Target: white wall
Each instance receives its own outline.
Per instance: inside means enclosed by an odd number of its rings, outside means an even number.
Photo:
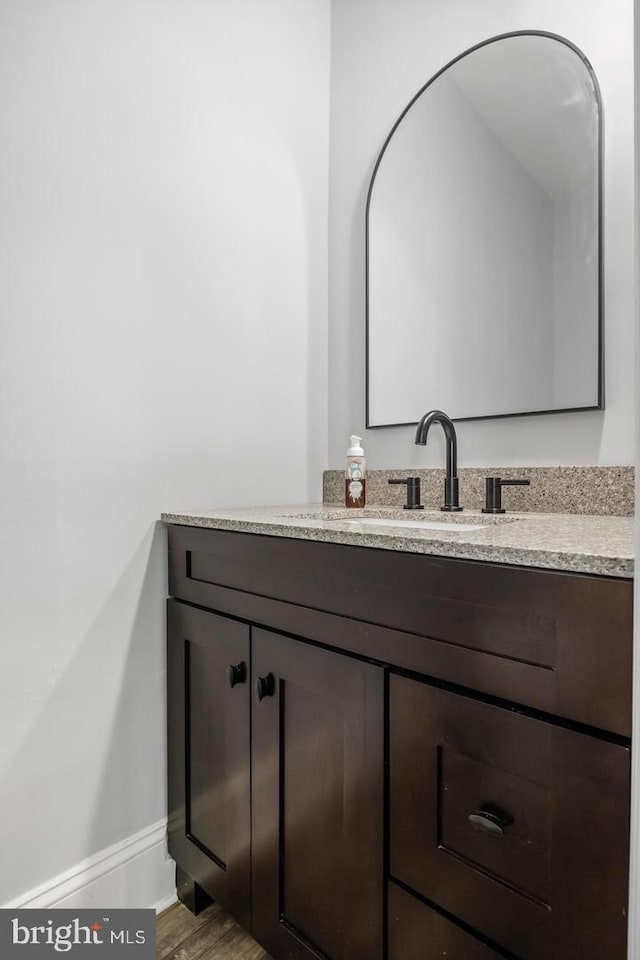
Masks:
[[[605,132],[604,195],[606,361],[606,411],[466,423],[458,425],[460,465],[571,464],[613,464],[634,462],[633,419],[634,362],[633,357],[634,252],[633,217],[633,0],[619,0],[613,13],[609,0],[519,0],[427,0],[342,0],[333,6],[330,191],[329,397],[329,458],[331,467],[341,467],[349,433],[362,433],[370,467],[444,465],[442,441],[423,448],[413,446],[414,427],[364,431],[364,231],[366,194],[375,159],[393,123],[411,97],[445,63],[474,44],[502,32],[529,29],[559,33],[580,47],[594,67],[603,95]]]
[[[160,820],[166,813],[164,741],[164,535],[156,521],[161,510],[186,506],[307,501],[318,496],[326,454],[326,318],[329,0],[5,0],[0,6],[0,533],[0,820],[0,904],[14,898],[90,855]]]

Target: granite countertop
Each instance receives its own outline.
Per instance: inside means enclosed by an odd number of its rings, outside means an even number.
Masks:
[[[455,515],[427,509],[416,513],[390,508],[372,506],[358,510],[326,505],[260,507],[163,513],[161,518],[166,523],[298,539],[305,539],[382,549],[592,574],[629,578],[633,577],[634,522],[633,517],[573,515],[569,514],[510,513],[496,517],[469,510]],[[408,522],[446,524],[446,529],[419,529],[403,526]],[[359,521],[386,520],[381,526]],[[463,525],[473,525],[475,529],[469,530]]]

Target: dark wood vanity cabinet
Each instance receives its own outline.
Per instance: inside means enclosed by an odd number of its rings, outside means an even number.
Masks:
[[[181,872],[234,914],[276,960],[599,960],[625,960],[630,776],[632,585],[630,581],[411,555],[354,547],[176,526],[169,529],[170,592],[168,649],[170,850]]]
[[[383,913],[384,672],[380,667],[172,600],[168,601],[169,851],[182,871],[237,918],[274,957],[295,960],[318,956],[341,960],[357,956],[383,960]]]

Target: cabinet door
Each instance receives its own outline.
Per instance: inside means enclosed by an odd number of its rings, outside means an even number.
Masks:
[[[168,604],[168,761],[169,793],[169,851],[181,868],[246,927],[250,927],[250,631],[247,625],[170,600]]]
[[[629,829],[629,753],[628,748],[406,678],[392,676],[390,689],[390,866],[392,876],[523,960],[626,960],[626,917]]]
[[[252,740],[253,934],[277,960],[302,960],[310,957],[331,960],[380,960],[383,947],[383,797],[384,763],[384,673],[381,668],[258,628],[252,629],[254,696]]]

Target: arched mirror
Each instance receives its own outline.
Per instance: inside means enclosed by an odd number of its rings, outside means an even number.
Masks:
[[[442,409],[458,420],[596,408],[603,407],[601,271],[601,104],[596,80],[588,61],[571,43],[556,36],[534,32],[503,35],[476,46],[447,65],[419,91],[396,122],[377,160],[367,199],[367,427],[415,423],[430,408]]]

